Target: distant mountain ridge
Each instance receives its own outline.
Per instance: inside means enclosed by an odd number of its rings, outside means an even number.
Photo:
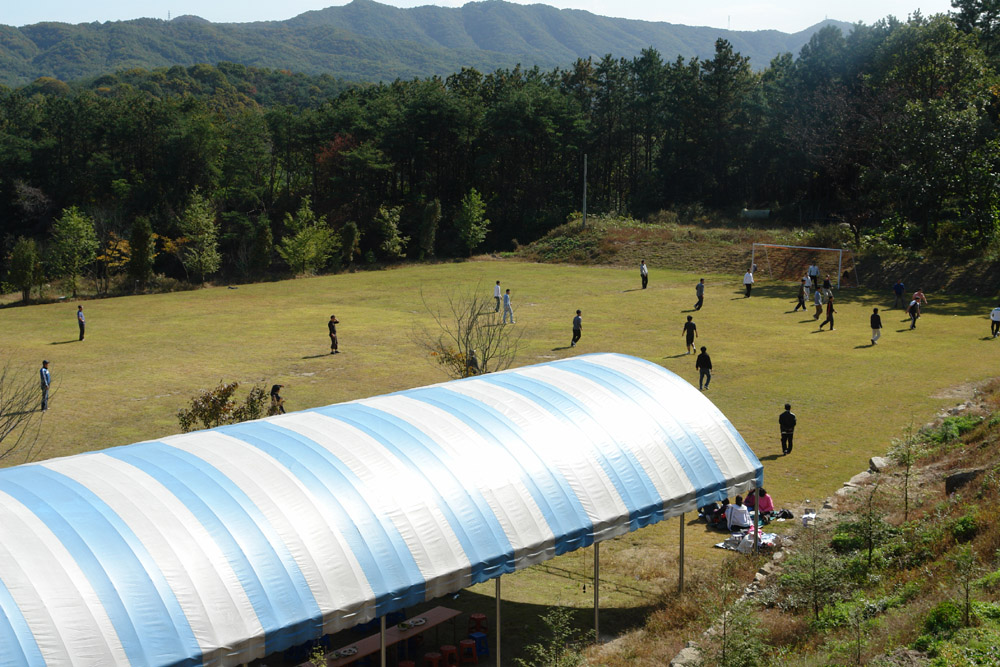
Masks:
[[[851,24],[828,20],[792,35],[773,30],[746,32],[605,17],[582,10],[556,8],[542,4],[524,5],[496,0],[469,3],[460,8],[430,6],[402,9],[367,0],[354,0],[348,5],[307,12],[288,20],[247,23],[213,23],[188,15],[169,21],[149,19],[75,25],[49,22],[20,27],[0,26],[0,83],[20,86],[44,75],[68,81],[136,67],[149,68],[227,61],[252,66],[328,74],[350,80],[374,81],[450,74],[466,66],[488,71],[517,64],[543,67],[569,66],[576,58],[612,56],[631,58],[650,45],[669,61],[678,56],[712,58],[716,38],[726,38],[760,70],[776,55],[785,52],[797,53],[816,31],[830,24],[849,32]]]

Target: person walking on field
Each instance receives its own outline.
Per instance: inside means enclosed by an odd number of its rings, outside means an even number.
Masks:
[[[806,309],[805,301],[807,297],[806,289],[806,279],[802,277],[800,284],[798,292],[798,301],[796,306],[793,312],[797,312],[800,308],[805,311]]]
[[[905,286],[901,278],[894,284],[892,288],[895,297],[894,301],[893,308],[899,307],[903,308],[907,305],[904,299]]]
[[[331,341],[331,350],[330,354],[335,354],[339,353],[336,326],[339,322],[335,315],[331,315],[328,325],[329,336]]]
[[[874,308],[873,313],[870,317],[870,322],[872,333],[871,342],[872,346],[876,345],[881,335],[882,324],[878,308]]]
[[[907,309],[907,313],[910,318],[911,322],[910,330],[915,329],[917,319],[920,317],[920,304],[917,299],[913,299],[910,303]]]
[[[695,289],[696,293],[697,300],[694,308],[696,311],[701,309],[703,303],[705,288],[705,279],[701,278]]]
[[[494,289],[495,308],[495,312],[499,312],[501,304],[501,292],[500,281],[497,279]]]
[[[1000,334],[1000,303],[999,305],[990,312],[991,326],[991,334],[994,339]]]
[[[571,347],[575,347],[576,344],[580,339],[582,335],[582,315],[581,310],[578,309],[574,318],[572,326],[573,330],[572,336]]]
[[[814,289],[814,298],[815,312],[813,317],[816,321],[822,313],[823,303],[822,291],[819,289]]]
[[[797,422],[796,417],[791,411],[791,405],[787,402],[784,406],[785,410],[780,415],[778,420],[780,429],[782,453],[786,455],[791,453],[793,446],[793,434]]]
[[[642,289],[646,289],[648,282],[648,269],[646,265],[644,260],[641,260],[640,270]]]
[[[85,334],[85,319],[82,307],[82,305],[78,306],[77,316],[79,331],[79,341],[83,341]]]
[[[691,315],[687,316],[687,321],[683,326],[682,334],[686,337],[687,354],[692,354],[695,350],[694,342],[697,335],[697,330],[696,326],[693,322],[693,319]]]
[[[837,312],[834,308],[834,297],[830,294],[827,299],[827,317],[820,325],[819,329],[823,331],[823,326],[828,323],[830,324],[830,331],[834,331],[834,314]]]
[[[51,376],[48,368],[49,362],[48,360],[43,360],[40,372],[41,404],[41,409],[43,412],[48,410],[48,404],[49,390],[51,383]]]
[[[753,273],[749,271],[744,274],[743,282],[745,289],[745,298],[749,298],[751,294],[751,290],[754,283]]]
[[[919,288],[913,293],[912,299],[922,304],[926,305],[928,302],[921,288]]]
[[[270,391],[271,407],[270,405],[269,416],[287,413],[284,407],[284,400],[280,395],[280,391],[284,385],[278,384],[274,384]]]
[[[503,318],[502,322],[506,324],[508,313],[510,316],[511,324],[515,323],[511,302],[510,293],[510,289],[506,289],[503,298]]]
[[[701,353],[697,356],[695,368],[699,371],[699,390],[707,390],[711,379],[712,362],[705,346],[700,347]]]

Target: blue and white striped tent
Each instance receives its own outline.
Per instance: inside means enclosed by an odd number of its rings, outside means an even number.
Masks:
[[[762,466],[724,415],[687,382],[651,362],[622,355],[598,353],[240,424],[0,470],[0,665],[235,665],[545,560],[741,492],[762,481]]]

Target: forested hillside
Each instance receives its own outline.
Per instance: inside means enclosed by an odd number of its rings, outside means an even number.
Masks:
[[[287,21],[217,24],[187,15],[169,21],[150,19],[73,25],[50,22],[20,27],[0,26],[0,83],[16,87],[43,76],[66,80],[97,76],[121,69],[228,62],[314,74],[324,73],[354,81],[387,81],[448,74],[469,66],[485,71],[518,65],[548,68],[565,65],[578,58],[599,57],[609,53],[630,59],[646,47],[656,48],[667,57],[711,57],[716,38],[725,37],[760,69],[781,52],[798,50],[825,23],[794,34],[771,31],[741,32],[603,17],[579,10],[560,10],[541,4],[527,6],[495,0],[470,3],[461,8],[424,7],[401,9],[368,0],[354,0],[349,5],[308,12]]]
[[[1000,211],[1000,91],[995,66],[997,36],[981,31],[975,14],[968,19],[939,16],[856,27],[847,37],[831,26],[816,34],[797,56],[781,55],[759,74],[723,39],[710,59],[665,60],[653,49],[631,59],[578,60],[566,69],[501,69],[485,74],[469,68],[448,76],[355,87],[327,97],[342,85],[333,80],[230,65],[121,72],[73,88],[52,79],[0,93],[0,223],[9,267],[18,237],[49,244],[54,223],[87,219],[97,228],[100,248],[134,234],[137,225],[158,235],[156,269],[182,278],[216,274],[249,279],[274,271],[311,272],[348,262],[465,255],[481,250],[503,250],[538,238],[580,207],[583,157],[589,155],[589,211],[627,213],[639,219],[665,208],[698,222],[707,210],[766,208],[788,223],[838,219],[851,225],[855,247],[908,248],[951,257],[996,254]],[[184,243],[214,243],[217,236],[222,263],[187,266],[195,251]],[[37,264],[31,280],[61,271],[54,260]]]

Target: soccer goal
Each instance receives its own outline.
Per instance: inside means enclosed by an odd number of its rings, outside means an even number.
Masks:
[[[751,266],[758,266],[758,271],[767,270],[769,279],[790,280],[796,281],[806,276],[810,266],[814,264],[819,268],[819,282],[827,275],[836,278],[831,280],[838,290],[842,287],[855,287],[859,285],[859,279],[853,253],[848,249],[841,249],[759,243],[753,243],[752,247]]]

